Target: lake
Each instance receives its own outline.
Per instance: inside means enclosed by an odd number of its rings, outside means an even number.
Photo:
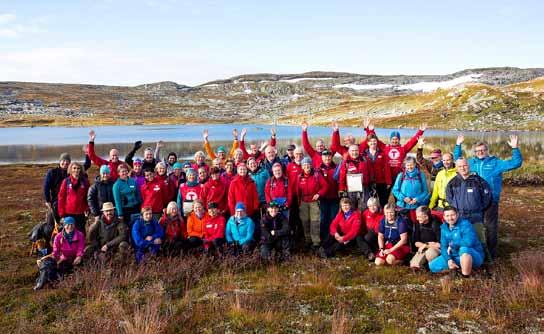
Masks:
[[[157,141],[164,140],[165,146],[161,152],[166,154],[173,151],[186,160],[197,151],[203,149],[202,140],[203,129],[209,129],[212,148],[222,144],[229,148],[232,141],[232,128],[247,129],[246,143],[267,140],[270,135],[270,125],[212,124],[199,124],[197,125],[107,126],[94,127],[96,134],[96,153],[102,156],[107,156],[109,149],[115,147],[119,149],[122,157],[132,148],[134,141],[140,140],[144,142],[144,148],[148,146],[154,147]],[[82,160],[84,156],[82,146],[88,142],[88,133],[91,128],[77,127],[18,127],[18,128],[0,128],[0,164],[25,163],[47,163],[56,162],[61,152],[69,152],[75,160]],[[484,140],[489,143],[492,154],[507,158],[511,151],[506,143],[511,132],[465,132],[465,149],[477,141]],[[541,160],[544,156],[542,145],[544,138],[544,132],[515,132],[520,136],[525,160]],[[429,129],[425,134],[428,143],[427,148],[439,147],[444,150],[452,150],[459,131],[433,130]],[[300,126],[277,126],[278,146],[282,153],[288,143],[300,144]],[[308,131],[312,143],[319,138],[323,138],[327,144],[330,143],[331,127],[310,127]],[[363,133],[362,128],[341,128],[341,137],[350,132],[360,140]],[[416,129],[397,129],[401,134],[402,143],[415,133]],[[388,142],[390,129],[377,129],[378,136]],[[143,155],[143,149],[138,152],[137,156]]]

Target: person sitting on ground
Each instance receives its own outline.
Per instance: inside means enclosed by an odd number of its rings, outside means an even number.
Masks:
[[[415,253],[410,262],[410,267],[413,268],[419,269],[440,255],[440,228],[441,222],[436,217],[432,215],[429,207],[425,206],[421,206],[416,209],[416,215],[417,223],[414,225],[412,233],[411,242],[412,249]]]
[[[58,270],[59,274],[64,275],[70,273],[73,269],[73,267],[81,264],[84,253],[85,242],[85,238],[82,232],[76,229],[75,224],[76,222],[74,218],[70,217],[65,217],[64,219],[62,231],[55,236],[53,247],[53,256],[57,262]]]
[[[471,223],[466,219],[460,218],[455,207],[449,206],[444,209],[444,223],[441,227],[441,237],[440,241],[441,249],[441,254],[429,263],[429,267],[432,272],[436,273],[448,270],[455,270],[460,268],[462,277],[469,277],[474,269],[479,268],[483,263],[485,255],[482,244],[481,244]]]
[[[205,251],[209,254],[213,254],[217,256],[221,255],[223,252],[223,247],[225,243],[225,237],[226,221],[224,217],[220,215],[219,208],[218,204],[214,202],[210,202],[208,205],[208,216],[204,218],[203,222],[204,228],[203,244]]]
[[[87,235],[87,245],[84,251],[85,259],[90,259],[95,258],[104,261],[112,258],[113,254],[118,253],[120,257],[124,258],[128,253],[129,248],[128,239],[128,228],[122,221],[115,216],[115,208],[112,202],[105,202],[101,209],[102,213],[98,218],[89,228],[89,232]]]
[[[132,227],[132,219],[133,215],[138,215],[140,211],[141,200],[140,189],[137,185],[137,181],[133,178],[129,178],[127,165],[120,165],[118,169],[118,178],[115,182],[112,189],[115,203],[117,216],[129,227],[129,231]]]
[[[205,234],[204,220],[207,218],[208,214],[206,211],[205,206],[202,200],[197,199],[192,202],[193,207],[190,213],[187,218],[187,236],[188,234],[187,245],[188,249],[197,249],[203,245],[203,239]]]
[[[365,241],[369,246],[372,250],[374,254],[378,252],[378,238],[380,222],[385,217],[381,209],[379,200],[375,197],[370,197],[367,202],[367,209],[364,210],[362,214],[363,221],[366,227],[364,236],[363,237]]]
[[[280,213],[280,205],[273,200],[268,203],[267,211],[263,216],[261,220],[261,227],[262,233],[260,249],[260,253],[262,258],[267,261],[271,260],[272,256],[272,252],[274,249],[281,262],[288,259],[290,255],[290,247],[291,243],[290,238],[290,227],[286,217]]]
[[[187,181],[180,185],[178,192],[177,203],[181,211],[182,216],[188,217],[192,210],[194,201],[202,198],[201,193],[202,195],[203,185],[198,182],[197,176],[197,172],[191,168],[186,171]]]
[[[37,253],[39,256],[39,258],[36,262],[38,267],[39,273],[38,277],[36,280],[36,284],[33,289],[36,291],[43,288],[47,284],[56,281],[58,277],[57,267],[57,263],[50,250],[45,239],[41,239],[36,242],[37,248]]]
[[[97,222],[102,214],[101,209],[104,203],[109,202],[114,203],[113,191],[113,187],[114,183],[110,178],[110,170],[108,165],[104,165],[100,167],[100,175],[96,178],[95,182],[89,189],[87,196],[87,200],[89,208],[91,213],[94,217],[94,221]]]
[[[374,260],[374,255],[370,247],[361,235],[361,214],[359,210],[354,208],[350,199],[345,197],[340,200],[340,210],[331,224],[328,238],[324,241],[323,245],[319,250],[320,257],[334,257],[337,251],[352,246],[357,246],[362,254],[364,256],[370,260]]]
[[[402,210],[402,214],[410,219],[411,224],[415,224],[416,220],[415,209],[419,206],[424,205],[428,205],[430,195],[428,191],[425,174],[416,167],[416,162],[414,157],[406,157],[404,164],[406,169],[397,176],[393,189],[393,194],[397,201],[396,202],[397,206]]]
[[[246,215],[246,208],[244,202],[238,202],[233,209],[234,215],[230,217],[227,223],[225,235],[230,254],[233,255],[238,255],[239,253],[248,254],[252,251],[255,246],[254,235],[255,225],[251,218]]]
[[[136,220],[132,228],[132,239],[134,243],[136,263],[140,263],[144,258],[144,254],[149,252],[150,254],[155,255],[159,252],[164,238],[164,232],[158,221],[153,216],[153,211],[151,207],[146,207],[144,206],[141,211],[141,217]]]
[[[112,181],[116,181],[118,176],[117,171],[119,166],[126,163],[119,159],[119,151],[115,148],[110,150],[109,155],[109,160],[102,159],[102,158],[96,155],[94,142],[96,137],[96,134],[94,130],[90,130],[89,135],[88,154],[93,163],[100,168],[103,165],[108,165],[110,169],[111,173],[110,177]]]
[[[187,229],[183,217],[181,216],[176,202],[171,201],[164,210],[164,213],[159,222],[164,232],[164,242],[162,248],[166,255],[179,255],[184,248],[187,238]]]
[[[379,250],[376,255],[375,264],[379,266],[384,264],[393,265],[400,264],[409,253],[410,255],[410,247],[408,244],[408,225],[405,219],[399,215],[397,215],[395,203],[389,203],[384,208],[384,219],[381,220],[379,228],[378,240]]]
[[[68,167],[69,174],[62,183],[58,196],[58,210],[61,217],[70,217],[74,218],[77,229],[85,235],[86,231],[86,214],[88,210],[87,195],[89,188],[89,183],[84,173],[82,165],[76,162],[72,162]]]

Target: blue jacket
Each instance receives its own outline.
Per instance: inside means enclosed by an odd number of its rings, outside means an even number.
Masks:
[[[395,181],[392,191],[397,201],[397,206],[407,209],[415,209],[422,205],[428,205],[430,196],[427,185],[425,174],[421,172],[417,167],[411,172],[403,172],[399,173]],[[404,197],[415,198],[418,202],[415,204],[408,204],[404,202]]]
[[[471,172],[475,172],[485,180],[490,186],[492,193],[494,202],[499,202],[502,189],[502,173],[519,168],[522,164],[522,156],[519,148],[514,148],[512,151],[512,157],[508,160],[503,160],[493,156],[489,156],[483,159],[480,159],[476,157],[467,158],[469,166]],[[456,145],[454,151],[454,160],[459,159],[462,155],[462,150],[461,145]]]
[[[144,248],[152,244],[154,239],[158,238],[163,239],[164,235],[163,229],[157,221],[156,219],[152,219],[152,221],[148,223],[145,222],[143,218],[138,218],[135,222],[132,228],[132,238],[136,247],[139,248]],[[149,241],[144,239],[148,236],[152,236],[153,240]]]
[[[492,197],[491,190],[488,183],[483,178],[473,172],[465,180],[458,174],[452,179],[448,183],[446,187],[446,201],[452,206],[458,209],[460,217],[468,219],[473,223],[483,222],[484,211],[491,203]]]
[[[441,247],[441,255],[444,259],[447,262],[455,257],[459,257],[459,252],[461,247],[465,247],[470,248],[479,253],[484,258],[485,256],[483,248],[472,225],[468,220],[461,218],[460,217],[456,224],[450,230],[450,226],[446,223],[441,224],[441,237],[440,241]],[[448,254],[448,246],[451,250],[452,253]]]
[[[253,180],[256,184],[258,194],[260,203],[266,203],[265,190],[265,188],[267,181],[270,177],[270,175],[267,169],[261,167],[260,166],[256,172],[257,173],[254,173],[250,171],[249,174]]]
[[[140,191],[134,178],[129,178],[125,181],[119,178],[115,182],[113,186],[113,195],[115,203],[117,215],[122,217],[123,213],[123,208],[132,208],[136,207],[141,204],[141,198]]]
[[[254,223],[249,216],[241,218],[238,224],[236,222],[236,218],[232,215],[227,222],[225,236],[228,243],[236,242],[240,245],[243,245],[253,240],[254,229],[255,229]]]

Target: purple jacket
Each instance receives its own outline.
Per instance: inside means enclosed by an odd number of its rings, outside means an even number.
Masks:
[[[82,232],[75,230],[74,236],[72,240],[71,246],[68,241],[64,237],[62,232],[57,234],[55,237],[53,245],[53,254],[54,258],[58,261],[63,260],[73,261],[77,257],[83,256],[85,243],[85,238]]]

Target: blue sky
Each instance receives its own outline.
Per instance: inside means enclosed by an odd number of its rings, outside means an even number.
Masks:
[[[24,1],[0,0],[0,81],[25,81],[133,85],[168,80],[191,85],[247,73],[299,73],[313,70],[350,72],[365,74],[445,74],[468,68],[498,66],[543,67],[544,43],[544,25],[541,18],[544,3],[537,1],[347,1],[183,1],[173,0],[125,1],[105,0],[83,1]]]

